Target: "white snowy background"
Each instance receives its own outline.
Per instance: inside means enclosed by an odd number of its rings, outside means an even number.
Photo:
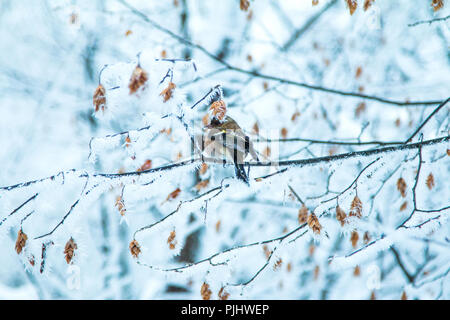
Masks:
[[[247,11],[241,10],[239,0],[93,1],[0,0],[0,299],[201,299],[206,284],[213,300],[226,293],[233,299],[450,299],[450,150],[450,103],[426,119],[450,94],[450,19],[414,24],[450,15],[450,3],[446,0],[442,9],[434,11],[429,0],[374,1],[366,11],[362,0],[351,16],[346,1],[272,0],[252,0]],[[136,172],[148,159],[154,169],[191,158],[189,133],[197,132],[208,109],[209,96],[200,100],[219,84],[230,114],[252,139],[258,152],[272,160],[302,160],[391,146],[399,150],[302,165],[250,168],[250,187],[235,179],[233,167],[210,163],[201,174],[199,161],[169,170],[132,175],[103,176],[98,173]],[[143,89],[130,95],[128,84],[137,63],[149,74]],[[362,203],[362,217],[349,217],[343,227],[336,217],[337,204],[348,214],[356,194]],[[303,202],[317,217],[322,228],[319,235],[297,218]],[[100,82],[106,90],[106,110],[94,112],[93,92]],[[64,256],[65,243],[72,237],[78,246],[69,265]],[[400,147],[412,135],[411,143],[448,137],[437,143],[406,149]],[[29,237],[20,255],[14,245],[20,228]],[[168,86],[168,70],[176,87],[166,103],[159,94]],[[130,253],[129,244],[135,238],[142,250],[137,258]],[[406,183],[404,198],[396,186],[401,177]],[[169,113],[182,116],[189,130],[174,116],[160,118]],[[125,211],[121,214],[116,203],[120,195]],[[6,187],[37,179],[44,180],[11,188]],[[174,230],[173,249],[167,239]],[[159,223],[134,234],[140,229],[166,218]],[[282,139],[270,144],[264,138]],[[41,247],[49,242],[43,258]],[[178,188],[176,198],[167,199]],[[160,58],[177,59],[174,63]]]

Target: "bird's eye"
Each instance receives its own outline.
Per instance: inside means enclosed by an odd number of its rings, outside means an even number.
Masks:
[[[215,136],[211,136],[211,141],[215,141]]]

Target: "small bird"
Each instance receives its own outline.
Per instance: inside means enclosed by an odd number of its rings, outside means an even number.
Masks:
[[[203,154],[213,158],[219,157],[225,160],[232,161],[235,166],[235,171],[237,178],[249,184],[248,174],[245,172],[244,161],[248,154],[250,154],[254,160],[259,161],[259,159],[252,143],[249,138],[238,125],[235,120],[228,116],[225,116],[221,121],[216,117],[212,118],[210,123],[204,127],[205,134],[201,137],[197,137],[197,144]]]

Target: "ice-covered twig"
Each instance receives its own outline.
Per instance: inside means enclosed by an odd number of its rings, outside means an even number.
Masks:
[[[20,210],[22,208],[28,203],[36,198],[39,194],[40,193],[35,193],[34,195],[29,198],[24,202],[16,208],[10,213],[0,221],[0,226],[10,217]]]
[[[408,27],[413,27],[422,24],[427,24],[425,23],[431,24],[435,22],[444,21],[445,21],[450,18],[450,15],[447,15],[449,16],[438,18],[434,18],[434,19],[418,21],[414,23],[410,24],[408,24]]]

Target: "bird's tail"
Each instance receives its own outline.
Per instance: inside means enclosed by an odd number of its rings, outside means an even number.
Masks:
[[[249,182],[249,179],[244,167],[245,166],[241,163],[235,163],[235,172],[236,176],[239,180],[244,181],[248,186]]]

